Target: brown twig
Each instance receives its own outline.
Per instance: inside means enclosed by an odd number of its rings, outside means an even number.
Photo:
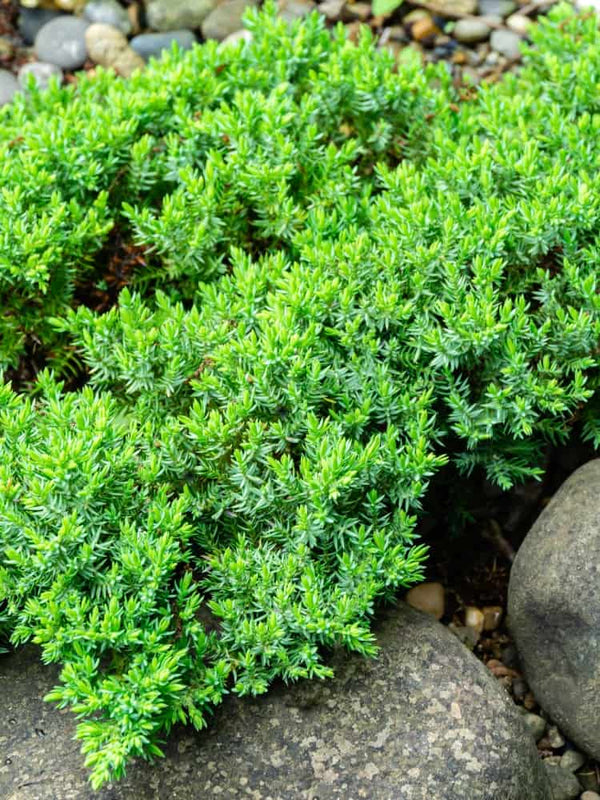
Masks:
[[[500,526],[496,520],[491,519],[488,524],[487,528],[483,531],[482,535],[495,546],[499,553],[512,564],[514,561],[516,553],[509,541],[504,536]]]

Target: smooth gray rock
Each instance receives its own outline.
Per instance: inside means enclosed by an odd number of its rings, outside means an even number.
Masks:
[[[147,60],[151,57],[159,57],[164,50],[170,49],[173,42],[176,41],[180,48],[184,50],[190,50],[197,41],[196,37],[192,31],[188,30],[180,30],[161,33],[155,33],[141,34],[132,38],[130,42],[131,48],[143,58]]]
[[[231,34],[234,33],[242,28],[242,17],[247,8],[256,5],[256,0],[228,0],[212,10],[202,24],[202,33],[205,39],[213,39],[221,41]]]
[[[277,685],[267,694],[255,699],[227,698],[215,713],[209,729],[199,734],[178,728],[168,740],[165,757],[152,766],[142,763],[132,764],[122,782],[94,794],[88,788],[77,743],[73,741],[74,719],[70,713],[57,711],[40,700],[56,679],[57,669],[41,667],[34,647],[0,658],[0,694],[3,704],[0,726],[4,765],[0,772],[0,796],[22,800],[141,800],[243,798],[258,800],[419,800],[551,800],[546,775],[533,741],[509,697],[488,671],[448,630],[430,616],[402,604],[382,617],[376,631],[382,649],[376,661],[340,652],[334,656],[335,680],[305,682],[289,687]]]
[[[37,87],[41,89],[46,89],[49,85],[52,76],[56,76],[59,82],[63,80],[63,72],[58,66],[45,62],[31,62],[22,65],[18,72],[18,81],[22,88],[27,88],[29,81],[29,76],[33,75]]]
[[[279,16],[288,22],[292,22],[305,16],[312,12],[316,8],[316,4],[310,0],[279,0],[278,6],[279,10]]]
[[[523,714],[523,720],[527,728],[530,732],[536,742],[542,738],[546,730],[546,721],[538,715],[531,713]]]
[[[548,743],[553,750],[557,750],[562,748],[566,745],[565,739],[559,730],[556,726],[552,725],[547,730],[544,737],[544,741],[548,742]]]
[[[530,530],[518,552],[511,572],[508,601],[508,621],[516,643],[527,680],[539,703],[571,741],[594,758],[600,759],[600,715],[597,710],[600,693],[600,460],[593,460],[577,470],[561,487]]]
[[[533,22],[531,18],[525,15],[518,13],[513,13],[506,20],[506,25],[514,32],[521,36],[526,37],[530,31]]]
[[[0,68],[0,107],[8,104],[21,89],[18,81],[13,74],[6,70]]]
[[[577,779],[571,772],[566,770],[559,766],[545,764],[546,770],[551,787],[552,793],[552,800],[577,800],[581,792],[581,788]]]
[[[69,15],[63,15],[46,23],[38,32],[35,39],[35,50],[39,60],[51,63],[65,70],[74,70],[80,68],[84,63],[87,57],[87,50],[85,42],[85,33],[90,23],[85,20]]]
[[[252,33],[246,29],[242,29],[230,34],[220,43],[219,48],[225,48],[231,46],[236,46],[241,41],[248,42],[252,40]]]
[[[100,23],[110,25],[118,29],[126,35],[130,34],[132,29],[131,22],[125,8],[116,0],[92,0],[86,4],[83,13],[83,18],[92,23]]]
[[[20,7],[20,13],[18,17],[17,23],[19,31],[24,40],[27,45],[32,45],[38,32],[47,22],[64,15],[64,12],[53,9],[35,8],[30,8]]]
[[[91,23],[86,32],[86,46],[90,59],[101,66],[113,69],[119,76],[130,77],[137,70],[143,70],[145,66],[144,60],[130,47],[126,36],[118,28],[102,23]]]
[[[560,767],[571,772],[575,772],[585,764],[586,760],[585,756],[576,750],[571,749],[564,752],[560,759]]]
[[[458,21],[454,27],[453,32],[453,37],[458,41],[465,43],[474,43],[483,41],[490,37],[491,29],[483,20],[477,19],[470,19],[466,18]]]
[[[521,56],[521,46],[522,40],[520,36],[512,31],[508,30],[502,30],[498,29],[491,32],[490,45],[492,49],[510,59],[519,59]]]
[[[517,4],[512,0],[479,0],[478,7],[480,15],[488,15],[505,17],[513,13],[517,8]]]
[[[178,30],[186,28],[198,28],[209,13],[217,4],[217,0],[149,0],[146,9],[147,22],[150,28],[160,32]]]

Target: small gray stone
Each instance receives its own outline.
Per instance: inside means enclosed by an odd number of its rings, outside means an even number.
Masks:
[[[580,800],[600,800],[600,795],[597,793],[593,791],[586,791],[581,794]]]
[[[455,625],[451,623],[448,628],[462,643],[466,647],[470,650],[473,651],[479,640],[479,636],[474,629],[466,626]]]
[[[544,758],[544,763],[546,767],[559,767],[560,763],[561,757],[557,755],[551,755],[553,756],[548,756]],[[541,747],[543,740],[537,745]]]
[[[479,19],[487,24],[491,28],[497,27],[499,25],[503,25],[504,21],[501,16],[488,14],[489,15],[480,16]]]
[[[550,726],[547,731],[545,737],[550,745],[554,749],[558,749],[562,748],[565,744],[565,740],[564,738],[556,726]]]
[[[183,50],[187,50],[191,49],[197,40],[193,32],[189,30],[179,30],[162,33],[155,33],[141,34],[131,39],[130,44],[131,48],[143,58],[147,60],[152,57],[158,58],[164,50],[169,50],[173,42],[177,42],[178,46]]]
[[[571,772],[574,772],[582,767],[586,760],[584,755],[576,750],[569,749],[561,756],[560,763],[561,767]]]
[[[531,713],[527,713],[522,716],[526,726],[534,738],[536,742],[542,738],[546,729],[546,721],[538,715]]]
[[[517,8],[517,4],[512,0],[479,0],[478,6],[480,15],[491,15],[505,17],[513,13]]]
[[[508,30],[494,30],[491,35],[490,40],[491,47],[497,52],[509,59],[514,60],[521,58],[521,37],[512,31]]]
[[[145,68],[145,63],[141,56],[131,48],[125,35],[118,29],[110,25],[99,23],[92,23],[86,31],[86,44],[89,56],[94,62],[104,67],[113,68],[120,76],[129,77],[137,70]]]
[[[341,18],[343,12],[346,5],[346,0],[324,0],[326,1],[319,4],[318,11],[331,21],[336,21]]]
[[[508,667],[514,669],[519,670],[520,666],[518,654],[517,650],[514,644],[508,644],[502,649],[501,654],[501,661]]]
[[[256,5],[255,0],[228,0],[211,11],[202,24],[202,33],[205,39],[214,39],[218,41],[223,41],[226,37],[242,28],[242,17],[247,8]]]
[[[527,36],[533,23],[529,17],[519,13],[513,13],[506,20],[506,25],[514,32],[522,36]]]
[[[21,7],[17,23],[19,31],[24,40],[25,44],[32,45],[39,30],[48,22],[59,17],[64,16],[64,12],[53,9],[39,8],[29,8]]]
[[[90,23],[74,16],[63,15],[46,23],[38,32],[35,39],[35,49],[39,60],[54,64],[64,70],[74,70],[80,68],[84,63],[87,57],[87,50],[85,40],[85,33]]]
[[[477,0],[430,0],[428,7],[433,13],[438,14],[443,17],[448,17],[461,16],[464,14],[475,14],[477,7]]]
[[[280,17],[288,22],[293,22],[294,20],[302,18],[310,13],[316,6],[312,0],[281,0],[278,4]]]
[[[572,773],[558,766],[550,765],[544,761],[546,771],[551,787],[553,800],[575,800],[579,797],[581,790],[578,780]]]
[[[39,61],[23,64],[18,71],[18,80],[22,88],[27,88],[29,81],[29,75],[33,76],[36,84],[39,89],[47,89],[52,76],[56,76],[60,84],[63,78],[63,73],[61,69],[54,64]]]
[[[490,36],[491,30],[489,26],[482,20],[474,18],[475,19],[462,19],[457,22],[452,33],[453,37],[458,41],[465,43],[474,43],[484,41]]]
[[[19,83],[13,74],[6,70],[0,68],[0,106],[3,106],[9,103],[20,90],[20,86]]]
[[[234,45],[241,41],[252,41],[252,35],[250,31],[243,29],[244,30],[239,30],[229,35],[221,42],[220,47],[226,47],[230,45]]]
[[[124,7],[116,0],[91,0],[85,7],[83,14],[83,18],[93,23],[100,23],[110,25],[120,30],[126,35],[130,34],[132,28],[130,19]]]
[[[146,11],[148,26],[159,32],[180,30],[184,28],[198,28],[211,11],[217,4],[217,0],[148,0]]]

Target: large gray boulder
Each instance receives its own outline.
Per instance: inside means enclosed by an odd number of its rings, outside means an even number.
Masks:
[[[600,460],[593,460],[577,470],[563,485],[542,513],[523,542],[512,568],[509,590],[509,625],[514,636],[528,682],[539,703],[571,740],[596,759],[600,757]]]
[[[291,687],[277,686],[265,696],[247,701],[231,697],[218,709],[210,729],[200,734],[181,729],[169,738],[165,758],[153,766],[134,764],[120,784],[93,794],[86,785],[77,746],[71,739],[75,727],[70,714],[59,712],[39,700],[57,676],[38,664],[36,650],[28,649],[0,658],[0,692],[3,704],[0,727],[4,766],[0,766],[0,796],[22,800],[95,800],[164,800],[168,798],[251,798],[258,800],[430,800],[549,800],[552,796],[533,740],[505,692],[479,661],[445,628],[434,619],[403,604],[385,616],[377,631],[382,653],[376,661],[339,653],[334,659],[337,678],[326,682],[305,682]]]

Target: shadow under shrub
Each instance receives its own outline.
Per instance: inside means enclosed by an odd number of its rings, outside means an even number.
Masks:
[[[314,158],[324,177],[282,179],[289,202],[274,230],[274,207],[264,213],[264,228],[247,218],[251,169],[230,152],[223,170],[240,183],[239,205],[228,205],[219,239],[184,263],[187,237],[219,194],[206,178],[215,150],[198,165],[183,164],[171,193],[161,206],[151,189],[167,183],[163,166],[178,153],[195,153],[210,129],[198,129],[171,99],[168,124],[187,135],[168,139],[166,161],[138,159],[160,174],[137,209],[102,181],[76,201],[84,216],[101,201],[129,219],[139,238],[162,253],[163,261],[140,291],[121,291],[118,306],[100,316],[88,308],[69,310],[68,292],[50,324],[57,341],[75,343],[91,377],[83,391],[67,393],[49,372],[42,375],[31,398],[3,388],[0,394],[0,622],[15,644],[32,639],[43,646],[45,660],[63,662],[62,683],[50,696],[82,717],[78,730],[94,786],[121,775],[129,757],[159,755],[159,740],[177,720],[201,726],[225,692],[261,693],[275,677],[328,676],[324,648],[342,645],[368,655],[375,652],[369,623],[376,601],[422,578],[425,550],[415,542],[415,521],[430,478],[450,460],[463,474],[477,468],[502,487],[540,474],[542,444],[567,440],[575,420],[596,447],[600,442],[598,417],[600,196],[593,182],[600,155],[597,86],[600,75],[600,36],[595,22],[560,9],[536,31],[526,68],[455,107],[455,93],[440,80],[435,90],[422,89],[424,78],[413,65],[388,74],[389,62],[368,45],[331,44],[316,16],[287,32],[267,15],[254,20],[270,34],[236,50],[236,59],[273,59],[266,78],[259,65],[245,73],[242,93],[221,96],[210,126],[235,113],[248,138],[256,103],[272,110],[271,134],[288,123],[277,115],[292,101],[307,111],[317,145],[295,161],[303,140],[260,153],[279,153],[281,174]],[[368,90],[353,99],[328,127],[324,96],[344,97],[377,69],[384,70],[389,108],[409,97],[414,116],[404,113],[403,139],[429,116],[424,152],[410,144],[397,165],[392,122],[383,139]],[[191,65],[226,57],[212,45],[170,58],[153,75],[155,95],[180,73],[187,104],[195,94],[184,78]],[[94,86],[115,85],[114,105],[140,102],[104,73],[97,83],[83,78],[79,91],[91,105]],[[68,117],[79,98],[55,89],[47,96],[55,115]],[[293,56],[309,41],[318,43],[312,66]],[[12,113],[35,130],[34,110],[24,103]],[[291,69],[305,94],[301,100],[287,86]],[[260,179],[255,203],[275,197]],[[129,150],[148,146],[132,129]],[[155,231],[171,223],[170,244]],[[31,101],[43,112],[45,94]],[[313,86],[323,102],[313,106]]]

